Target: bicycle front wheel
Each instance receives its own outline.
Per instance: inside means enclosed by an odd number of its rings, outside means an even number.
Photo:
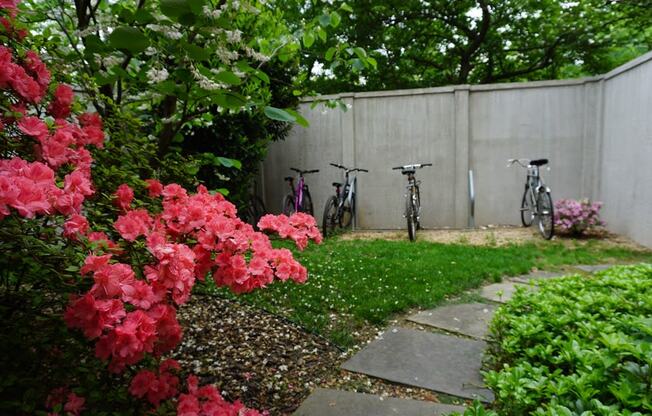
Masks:
[[[522,224],[525,227],[529,227],[532,225],[534,217],[534,209],[535,205],[533,199],[532,194],[529,187],[526,187],[524,194],[523,194],[520,212]]]
[[[410,241],[416,241],[417,221],[417,215],[416,208],[414,204],[414,196],[411,192],[406,198],[406,215],[408,235]]]
[[[337,223],[337,210],[338,198],[335,196],[331,196],[327,201],[324,209],[322,225],[322,230],[323,238],[333,234],[335,230]]]
[[[283,215],[284,214],[288,216],[292,215],[295,212],[294,199],[293,195],[289,194],[283,198],[282,207],[283,211]]]
[[[340,225],[343,229],[349,227],[353,223],[353,219],[355,214],[355,194],[353,194],[350,200],[345,200],[341,210],[341,214],[339,219]]]
[[[314,209],[312,201],[311,196],[308,190],[304,190],[303,197],[303,199],[301,203],[300,211],[311,215],[312,217],[314,214]]]
[[[537,201],[538,222],[540,234],[547,240],[550,240],[554,234],[554,208],[550,192],[542,192],[538,194]]]

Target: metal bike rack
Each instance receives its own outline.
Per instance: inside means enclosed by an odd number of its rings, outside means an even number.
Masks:
[[[475,228],[474,212],[475,210],[475,195],[474,184],[473,171],[469,169],[468,174],[468,178],[469,200],[470,204],[469,205],[470,209],[469,211],[468,228]]]

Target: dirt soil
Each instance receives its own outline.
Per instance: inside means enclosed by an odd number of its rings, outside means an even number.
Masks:
[[[426,241],[447,244],[455,244],[501,246],[512,244],[523,244],[531,242],[537,243],[543,241],[541,236],[534,227],[527,228],[512,226],[501,226],[490,225],[471,229],[426,229],[417,231],[417,241]],[[605,244],[623,246],[641,250],[645,248],[626,238],[615,234],[611,234],[604,231],[598,231],[581,238],[572,238],[555,235],[552,240],[571,245],[580,244],[597,240]],[[346,240],[353,240],[357,239],[366,240],[380,239],[389,240],[408,240],[407,230],[383,230],[377,231],[361,230],[342,234],[340,238]]]

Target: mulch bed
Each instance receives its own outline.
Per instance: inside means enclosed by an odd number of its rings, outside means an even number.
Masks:
[[[360,344],[344,353],[324,338],[310,333],[284,318],[245,304],[215,296],[203,295],[193,295],[190,301],[179,310],[179,321],[185,329],[183,342],[175,352],[174,356],[182,365],[200,377],[202,383],[212,383],[220,388],[224,397],[231,401],[239,400],[249,407],[269,411],[271,415],[290,415],[316,387],[322,387],[376,394],[387,397],[406,397],[419,400],[452,402],[432,391],[402,385],[338,369],[341,363],[379,335],[378,328],[370,327],[360,335]]]
[[[182,365],[200,377],[202,383],[213,383],[220,389],[225,399],[232,401],[239,400],[249,407],[269,411],[271,415],[291,414],[315,387],[322,385],[338,367],[343,353],[325,339],[307,332],[300,327],[282,318],[253,307],[219,297],[204,295],[194,295],[189,302],[179,310],[179,321],[185,329],[184,338],[174,356]]]

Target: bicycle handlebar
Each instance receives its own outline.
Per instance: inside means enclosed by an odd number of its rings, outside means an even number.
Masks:
[[[310,170],[301,170],[296,168],[292,168],[291,166],[290,170],[294,171],[300,174],[305,174],[316,173],[320,171],[318,169]]]
[[[431,166],[434,164],[430,163],[424,163],[422,164],[413,164],[395,167],[391,168],[394,170],[408,170],[426,167],[427,166]]]
[[[358,171],[363,172],[370,172],[366,169],[358,168],[348,168],[342,165],[336,164],[331,162],[330,165],[344,170],[348,172],[354,172]]]

